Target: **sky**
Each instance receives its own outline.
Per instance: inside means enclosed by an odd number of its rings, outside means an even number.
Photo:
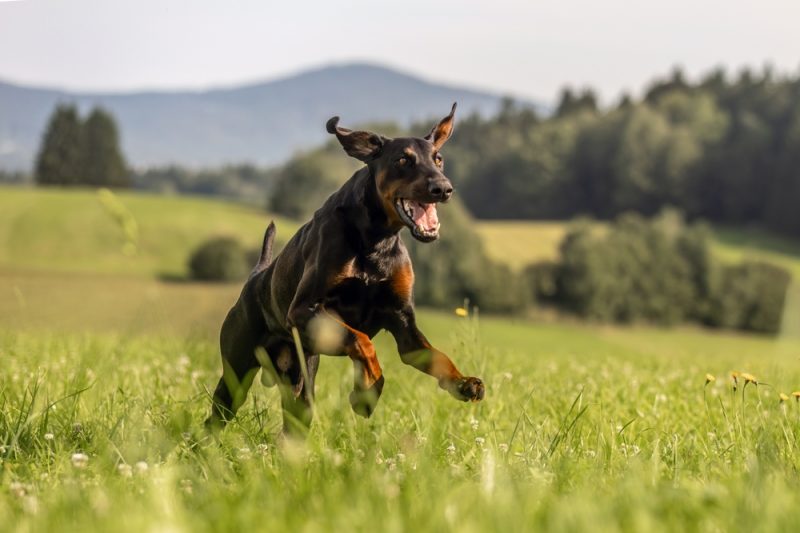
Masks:
[[[20,83],[90,91],[124,91],[144,89],[202,89],[277,78],[325,64],[364,61],[383,64],[433,80],[548,102],[553,101],[562,86],[594,87],[607,102],[626,91],[637,95],[648,82],[680,65],[692,79],[718,65],[735,72],[747,65],[759,69],[768,64],[779,73],[800,74],[800,0],[602,0],[440,0],[388,2],[377,0],[333,1],[210,0],[0,0],[0,79]]]

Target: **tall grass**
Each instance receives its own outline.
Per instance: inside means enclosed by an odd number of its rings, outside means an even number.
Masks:
[[[522,327],[505,322],[422,314],[428,336],[448,349],[463,370],[485,378],[488,397],[480,404],[461,404],[436,388],[434,381],[399,363],[391,339],[380,335],[377,345],[388,380],[376,414],[367,421],[352,414],[346,397],[352,384],[350,363],[345,359],[325,358],[320,369],[315,423],[306,442],[285,441],[279,436],[280,416],[277,391],[257,385],[236,421],[215,439],[201,430],[219,365],[215,343],[200,338],[102,334],[3,333],[0,339],[0,458],[0,528],[19,531],[68,530],[148,531],[329,530],[583,531],[704,530],[791,530],[800,518],[798,464],[799,405],[792,399],[781,403],[777,392],[800,388],[800,345],[792,342],[682,331],[616,330],[556,326]],[[730,370],[748,370],[765,383],[740,383],[734,392]],[[708,371],[716,380],[705,384]]]

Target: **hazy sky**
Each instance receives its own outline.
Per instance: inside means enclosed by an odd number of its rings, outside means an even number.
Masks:
[[[614,98],[624,89],[638,92],[654,75],[665,74],[676,64],[694,76],[720,64],[733,69],[770,63],[780,72],[800,73],[800,0],[556,0],[540,1],[484,0],[322,1],[318,2],[253,0],[0,0],[0,79],[76,89],[123,90],[146,88],[202,88],[278,77],[321,64],[359,60],[383,63],[432,79],[551,101],[563,84],[595,86],[606,100]]]

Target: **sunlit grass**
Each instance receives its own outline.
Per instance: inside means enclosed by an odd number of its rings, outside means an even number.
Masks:
[[[189,252],[200,243],[213,236],[226,235],[238,238],[247,247],[258,248],[268,221],[274,218],[278,227],[278,242],[285,242],[297,228],[297,224],[241,204],[197,197],[172,197],[130,192],[115,193],[117,201],[109,203],[107,197],[93,189],[34,189],[0,186],[0,271],[27,272],[97,273],[145,277],[185,275]],[[113,208],[116,203],[129,213],[136,228],[136,246],[131,249],[130,237]]]
[[[655,331],[550,325],[528,326],[500,320],[456,317],[454,313],[422,313],[421,322],[431,340],[449,351],[462,369],[485,378],[488,397],[478,405],[455,402],[429,378],[400,363],[391,338],[379,335],[377,348],[388,380],[378,410],[369,421],[353,416],[346,398],[352,384],[352,367],[346,358],[325,358],[320,369],[316,419],[306,444],[285,443],[279,438],[280,416],[276,391],[257,385],[237,420],[216,441],[201,430],[219,365],[215,341],[191,336],[92,334],[3,333],[0,337],[0,443],[2,447],[0,523],[24,530],[81,529],[127,531],[157,530],[198,531],[255,529],[310,530],[564,530],[643,530],[790,529],[800,519],[797,439],[800,434],[800,404],[781,400],[780,392],[800,389],[800,342],[731,335],[710,335],[698,330]],[[732,389],[731,370],[758,376],[758,381]]]

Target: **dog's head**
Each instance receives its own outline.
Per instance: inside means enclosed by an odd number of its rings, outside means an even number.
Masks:
[[[438,238],[440,225],[437,213],[437,203],[449,200],[453,192],[453,186],[443,172],[444,161],[439,151],[452,134],[456,105],[454,102],[450,114],[437,123],[428,135],[422,138],[411,137],[390,139],[368,131],[353,131],[338,126],[339,117],[332,117],[327,124],[327,131],[336,135],[347,154],[368,164],[375,178],[378,194],[391,226],[407,226],[415,238],[423,242],[430,242]]]

